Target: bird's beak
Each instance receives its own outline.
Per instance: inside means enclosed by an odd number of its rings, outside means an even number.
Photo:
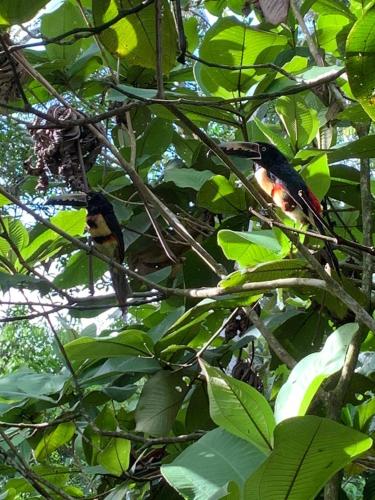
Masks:
[[[255,143],[245,142],[228,142],[224,143],[220,143],[219,146],[227,155],[232,156],[236,156],[250,159],[257,160],[261,159],[260,149],[259,148],[259,144]]]
[[[78,192],[76,193],[67,193],[55,196],[50,197],[45,203],[47,205],[58,205],[76,207],[87,207],[87,194],[82,192]]]

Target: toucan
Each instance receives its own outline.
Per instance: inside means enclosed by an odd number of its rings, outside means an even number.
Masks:
[[[125,251],[122,231],[112,205],[102,193],[94,192],[86,193],[71,193],[51,198],[45,203],[51,205],[66,205],[76,207],[86,207],[87,211],[87,215],[86,219],[88,231],[92,238],[95,249],[110,258],[115,262],[122,264],[124,260],[124,253]],[[110,266],[110,271],[113,287],[119,304],[123,313],[126,314],[126,301],[131,293],[131,290],[126,275],[114,266]]]
[[[282,210],[288,217],[297,222],[313,224],[320,234],[325,234],[327,226],[322,218],[323,212],[322,206],[317,198],[307,185],[302,177],[290,164],[286,157],[273,145],[262,142],[226,142],[218,145],[226,154],[254,160],[255,179],[262,191],[272,198],[274,204]],[[329,242],[326,242],[327,261],[340,275],[338,262]]]

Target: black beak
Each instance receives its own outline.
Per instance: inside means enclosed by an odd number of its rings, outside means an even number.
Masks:
[[[82,192],[76,193],[68,193],[50,197],[45,203],[47,205],[56,205],[76,207],[87,207],[87,194]]]
[[[232,156],[236,156],[250,159],[257,160],[261,159],[260,149],[258,143],[241,142],[229,142],[225,143],[220,143],[219,146],[227,155]]]

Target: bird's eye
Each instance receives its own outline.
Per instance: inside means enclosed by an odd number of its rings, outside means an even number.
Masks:
[[[263,146],[261,149],[261,151],[265,152],[266,151],[266,147]]]

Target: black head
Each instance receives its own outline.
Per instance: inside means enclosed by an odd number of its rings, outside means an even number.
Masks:
[[[87,209],[89,214],[102,213],[107,213],[113,210],[113,206],[106,198],[102,193],[96,192],[88,192],[86,197],[87,201]]]
[[[256,142],[252,143],[248,142],[231,142],[227,143],[223,143],[218,145],[227,155],[237,156],[254,160],[259,165],[267,169],[272,169],[273,166],[289,162],[284,155],[273,145],[262,142]]]

